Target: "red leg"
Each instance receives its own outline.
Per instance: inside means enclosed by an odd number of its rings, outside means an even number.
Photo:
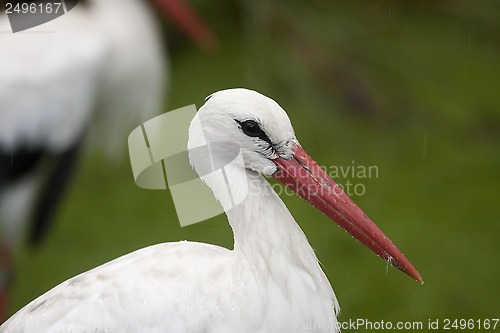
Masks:
[[[0,244],[0,324],[4,322],[7,318],[8,300],[8,287],[10,283],[11,271],[12,265],[11,267],[12,262],[11,253],[9,248],[3,244]]]

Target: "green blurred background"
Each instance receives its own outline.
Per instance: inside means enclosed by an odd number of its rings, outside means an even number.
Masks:
[[[378,178],[342,177],[334,179],[341,184],[361,184],[364,194],[352,197],[402,250],[422,274],[426,284],[420,285],[384,262],[299,198],[288,196],[283,198],[306,234],[335,290],[341,306],[340,321],[363,318],[375,321],[420,321],[469,318],[475,319],[500,317],[499,210],[500,188],[500,1],[314,1],[309,2],[261,1],[193,1],[199,13],[219,35],[219,47],[211,52],[202,52],[187,41],[168,22],[164,22],[170,54],[171,84],[165,111],[195,103],[199,107],[207,95],[223,88],[246,87],[260,91],[278,101],[288,113],[301,143],[320,164],[327,166],[377,166]],[[155,243],[188,239],[232,247],[232,235],[224,215],[183,229],[179,226],[169,191],[145,191],[134,184],[127,154],[116,164],[88,150],[57,218],[57,224],[46,243],[35,253],[24,247],[17,252],[12,312],[65,279],[129,252]]]

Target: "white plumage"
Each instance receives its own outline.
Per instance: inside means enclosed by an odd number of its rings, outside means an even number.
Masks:
[[[90,118],[98,116],[105,119],[106,125],[117,123],[110,128],[105,126],[107,141],[100,144],[107,147],[112,143],[121,145],[129,130],[137,121],[146,119],[157,113],[161,106],[165,77],[165,58],[159,33],[150,11],[141,1],[133,0],[124,1],[106,0],[77,5],[73,10],[54,20],[24,32],[14,33],[5,33],[0,36],[0,70],[2,74],[0,80],[0,147],[6,150],[16,148],[23,144],[33,147],[42,147],[56,153],[62,151],[78,140],[85,130],[93,130],[88,126]],[[0,31],[10,31],[10,26],[6,14],[0,17]],[[93,126],[103,126],[98,121]],[[119,149],[114,145],[113,150]]]
[[[284,204],[261,174],[275,175],[289,163],[305,160],[286,113],[271,99],[252,91],[241,89],[234,89],[214,93],[198,112],[190,128],[189,148],[216,142],[234,144],[240,148],[245,164],[228,166],[226,171],[233,195],[246,198],[234,208],[224,207],[234,234],[234,250],[193,242],[166,243],[147,247],[117,259],[62,283],[26,306],[0,327],[1,333],[40,332],[250,332],[306,332],[313,325],[323,332],[336,332],[336,315],[339,309],[334,293],[310,245]],[[218,199],[224,196],[225,187],[209,175],[202,177]],[[191,161],[196,171],[203,169],[206,161],[191,154]],[[396,261],[409,270],[397,253],[391,251],[385,240],[380,242]],[[355,224],[359,222],[350,216],[351,208],[336,207]],[[317,184],[323,174],[309,174],[307,180]],[[316,172],[314,165],[307,165],[303,170],[312,173]],[[221,157],[217,152],[210,156],[215,161]],[[323,199],[333,194],[329,192],[319,194]],[[341,195],[336,197],[340,202],[346,199]],[[356,205],[346,201],[344,205],[351,207]],[[308,198],[314,204],[318,203],[315,198]],[[331,190],[326,184],[324,190]]]
[[[128,133],[139,122],[161,112],[166,85],[166,54],[163,50],[161,37],[150,9],[140,0],[80,1],[74,9],[54,20],[26,31],[11,34],[7,15],[0,14],[0,64],[0,296],[0,323],[4,320],[5,302],[11,268],[9,259],[25,233],[30,228],[30,242],[39,242],[51,222],[53,213],[75,166],[80,148],[86,136],[93,137],[92,144],[114,158],[123,152]]]

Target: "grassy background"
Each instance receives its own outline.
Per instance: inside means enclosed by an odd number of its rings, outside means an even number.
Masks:
[[[207,95],[219,89],[244,86],[258,90],[276,99],[288,111],[300,142],[320,164],[327,166],[378,166],[378,177],[335,179],[343,185],[347,180],[364,185],[366,193],[353,198],[403,251],[421,273],[426,283],[422,286],[386,264],[297,197],[283,197],[315,249],[336,292],[342,308],[340,320],[363,318],[396,322],[408,320],[427,323],[428,319],[499,318],[500,274],[499,209],[500,189],[500,34],[499,3],[495,1],[346,1],[326,2],[243,1],[235,2],[218,0],[208,3],[197,1],[199,11],[218,33],[220,40],[219,48],[210,53],[203,53],[185,41],[166,22],[171,56],[171,87],[165,111],[193,103],[200,106]],[[102,156],[87,152],[58,217],[57,225],[41,249],[35,253],[26,248],[18,250],[11,312],[65,279],[123,254],[154,243],[190,239],[232,247],[232,235],[224,216],[184,228],[179,228],[169,192],[143,190],[134,185],[127,156],[117,163],[110,163]]]

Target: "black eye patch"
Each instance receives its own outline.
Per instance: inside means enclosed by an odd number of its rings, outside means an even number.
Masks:
[[[236,120],[236,121],[240,126],[244,134],[251,137],[257,137],[262,140],[269,143],[272,146],[272,142],[256,121],[252,120],[240,121]]]

